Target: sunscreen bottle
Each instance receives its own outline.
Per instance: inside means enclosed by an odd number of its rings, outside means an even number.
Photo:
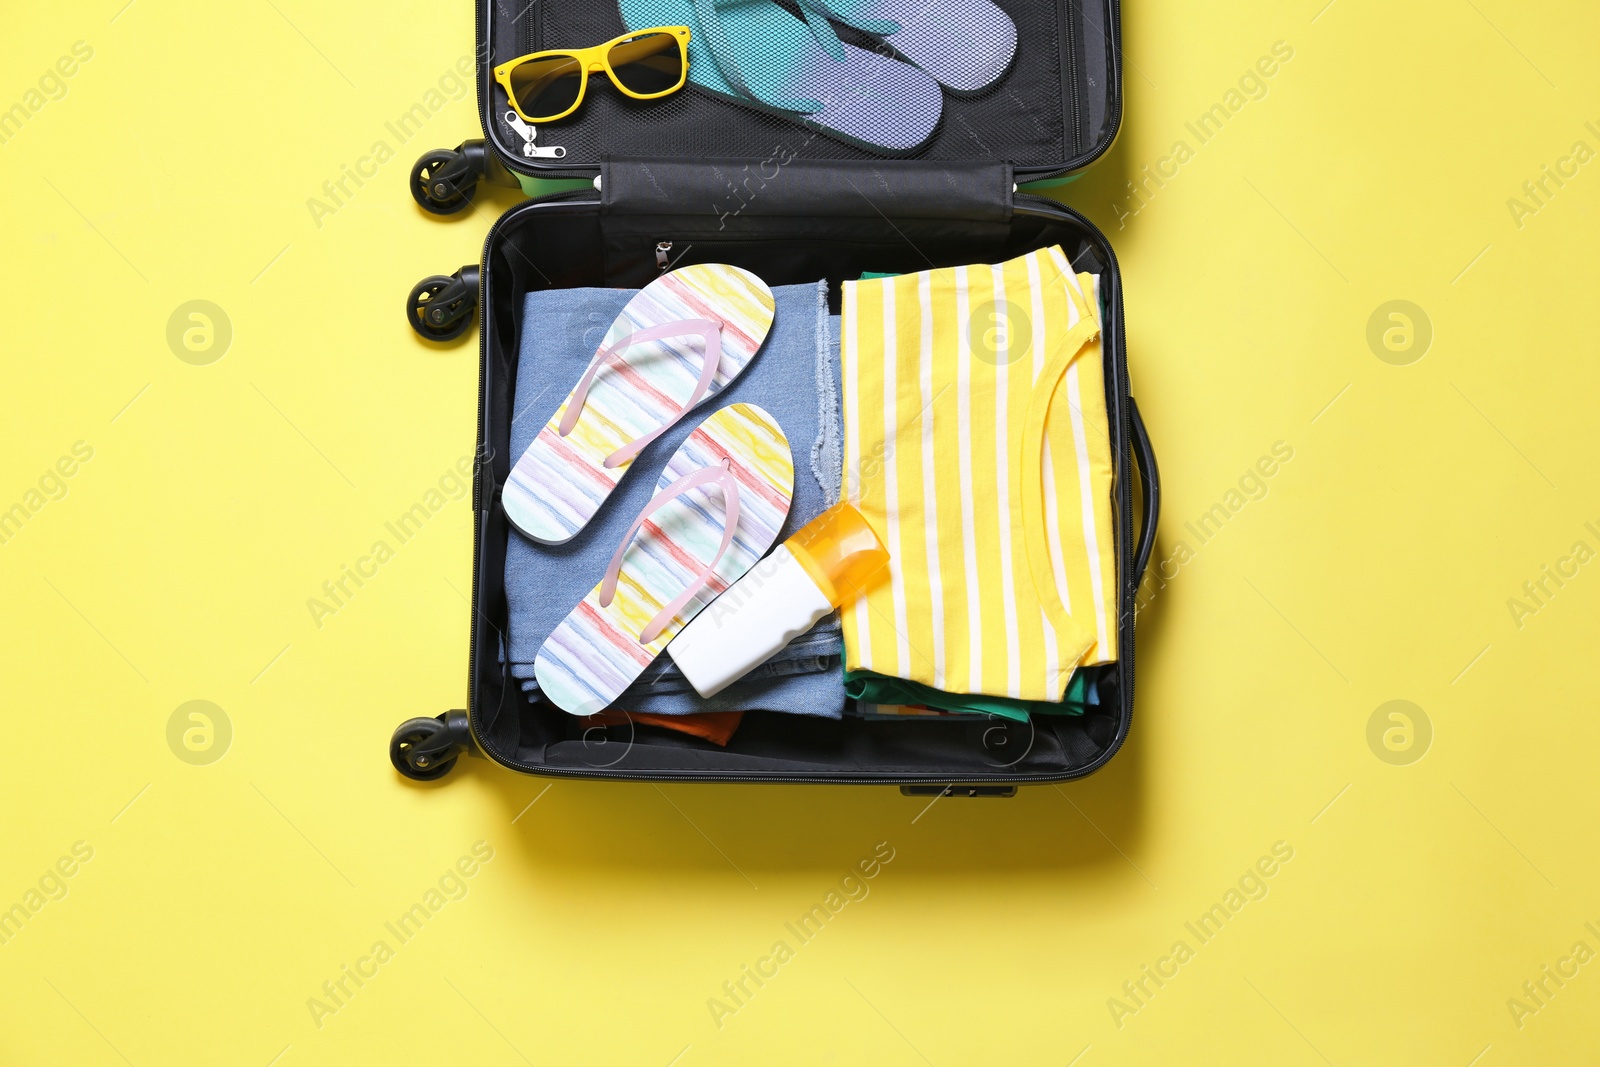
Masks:
[[[844,501],[823,512],[773,551],[698,614],[667,647],[669,655],[701,697],[710,698],[772,657],[835,608],[855,600],[887,576],[888,551],[856,508]]]

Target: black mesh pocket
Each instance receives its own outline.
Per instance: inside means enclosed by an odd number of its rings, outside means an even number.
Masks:
[[[602,79],[592,82],[583,105],[570,117],[537,127],[540,149],[565,148],[564,166],[591,166],[612,157],[789,159],[793,158],[869,160],[883,157],[795,121],[702,92],[691,83],[672,95],[649,101],[630,100]],[[1083,90],[1071,83],[1070,29],[1063,21],[1076,4],[1053,0],[996,0],[1018,27],[1017,56],[1006,74],[991,87],[972,95],[944,94],[942,120],[936,134],[913,158],[932,160],[985,160],[1009,162],[1021,168],[1057,168],[1080,152],[1075,95]],[[593,46],[627,32],[613,0],[540,0],[536,5],[507,0],[509,6],[494,18],[493,58],[497,63],[534,50]],[[880,40],[839,25],[840,38],[857,46],[887,51]],[[504,92],[491,82],[490,120],[503,124]],[[515,132],[503,127],[499,132],[506,144],[520,143]]]

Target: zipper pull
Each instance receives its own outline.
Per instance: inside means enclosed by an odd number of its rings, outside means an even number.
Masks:
[[[670,265],[668,254],[673,248],[673,243],[670,241],[662,241],[657,243],[655,250],[656,258],[658,269],[661,273],[665,273],[668,269]]]
[[[527,158],[564,158],[567,150],[562,146],[540,147],[535,144],[537,128],[522,121],[515,111],[507,110],[503,117],[508,127],[525,141],[521,153]]]

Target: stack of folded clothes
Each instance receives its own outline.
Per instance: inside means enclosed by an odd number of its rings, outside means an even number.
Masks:
[[[738,681],[705,699],[642,629],[632,631],[651,659],[619,644],[574,644],[565,672],[545,676],[556,689],[590,670],[591,658],[615,657],[634,666],[585,709],[546,693],[591,728],[641,722],[725,745],[747,710],[841,718],[846,712],[881,723],[1084,714],[1099,705],[1098,668],[1116,661],[1117,616],[1111,455],[1099,334],[1098,278],[1074,272],[1060,249],[1045,249],[1003,264],[940,269],[907,276],[871,275],[844,284],[842,317],[829,317],[826,282],[774,287],[769,332],[702,371],[703,345],[664,342],[704,385],[715,370],[727,383],[704,403],[706,413],[755,408],[786,439],[794,473],[787,515],[770,546],[786,539],[843,497],[856,507],[888,552],[887,580],[823,620]],[[537,290],[526,297],[510,448],[520,458],[558,412],[572,383],[614,374],[618,389],[651,390],[651,376],[608,348],[591,372],[601,345],[636,346],[711,330],[736,345],[731,307],[717,313],[717,292],[687,312],[632,289]],[[513,534],[508,542],[505,584],[510,619],[504,657],[529,696],[541,694],[536,665],[553,632],[583,606],[671,479],[662,469],[712,416],[686,413],[653,440],[633,428],[619,439],[647,440],[619,483],[562,530],[560,544]],[[517,487],[534,506],[558,508],[582,491],[536,481]],[[637,296],[651,311],[629,336],[619,317]],[[614,425],[658,426],[625,410]],[[628,557],[676,550],[669,538]],[[758,278],[745,275],[748,292],[767,292]],[[726,278],[739,287],[737,268],[715,267]],[[546,450],[570,450],[558,432]]]
[[[784,539],[836,501],[841,480],[841,420],[839,401],[837,318],[828,317],[826,283],[773,287],[776,311],[770,335],[749,367],[704,405],[706,411],[742,402],[761,405],[780,425],[794,452],[794,489],[789,513],[779,537]],[[513,532],[507,547],[506,582],[509,622],[507,655],[512,673],[531,696],[539,692],[533,664],[547,637],[598,582],[618,545],[655,490],[655,475],[700,422],[696,416],[678,422],[639,453],[628,473],[595,515],[571,540],[555,545],[536,543]],[[709,699],[698,696],[668,656],[659,657],[607,710],[668,716],[755,709],[839,718],[845,709],[840,623],[831,615],[750,674]],[[607,331],[636,291],[621,289],[577,288],[535,291],[526,296],[511,440],[512,456],[521,456],[562,403],[571,384],[582,377]]]
[[[1025,720],[1032,714],[1080,714],[1099,700],[1086,668],[1115,662],[1118,617],[1113,534],[1113,466],[1107,417],[1096,276],[1075,273],[1060,248],[1049,248],[1000,264],[943,268],[904,276],[870,275],[843,285],[842,397],[847,495],[889,549],[889,579],[843,610],[847,694],[862,706],[922,709]]]

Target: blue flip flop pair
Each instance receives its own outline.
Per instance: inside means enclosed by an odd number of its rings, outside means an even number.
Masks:
[[[943,110],[943,87],[962,95],[981,91],[1003,76],[1015,55],[1017,36],[1014,22],[989,0],[797,0],[803,21],[770,0],[617,0],[623,20],[630,31],[662,25],[689,25],[689,80],[705,92],[790,117],[837,138],[883,155],[907,155],[920,150],[935,133]],[[877,35],[910,63],[841,42],[831,23],[836,22]]]

